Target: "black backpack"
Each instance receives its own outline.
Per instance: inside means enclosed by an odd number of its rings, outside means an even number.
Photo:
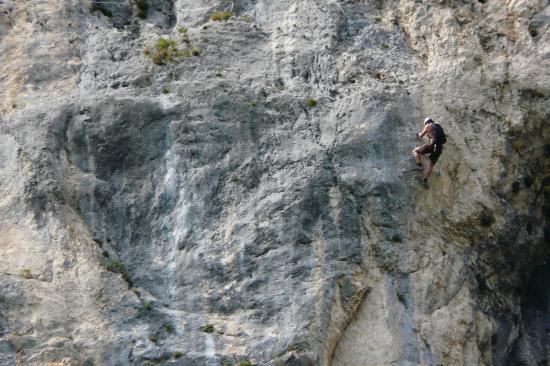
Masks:
[[[435,135],[435,143],[438,145],[442,145],[446,143],[447,142],[447,138],[445,133],[444,132],[444,131],[440,124],[436,123],[435,122],[433,128]]]

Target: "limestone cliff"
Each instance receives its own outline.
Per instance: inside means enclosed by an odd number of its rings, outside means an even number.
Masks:
[[[546,365],[550,359],[549,223],[550,203],[550,78],[549,5],[547,0],[237,0],[0,0],[0,365],[314,365],[329,366],[436,365]],[[410,150],[421,142],[414,136],[428,115],[442,124],[449,138],[427,191],[418,183]]]

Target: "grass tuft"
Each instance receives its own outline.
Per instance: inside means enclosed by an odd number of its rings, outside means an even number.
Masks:
[[[30,279],[33,277],[32,274],[31,269],[24,267],[25,268],[21,268],[19,272],[19,276],[26,279]]]
[[[129,286],[132,286],[132,282],[128,272],[127,271],[124,265],[120,260],[114,259],[110,259],[103,262],[103,267],[108,271],[115,273],[121,274],[123,279],[127,282]]]
[[[165,324],[164,327],[165,331],[169,333],[173,333],[174,331],[174,327],[170,324]]]
[[[126,270],[124,265],[120,260],[114,259],[110,259],[112,260],[108,260],[104,261],[103,265],[107,271],[108,271],[121,274],[125,272]]]
[[[196,47],[192,47],[190,50],[191,55],[194,56],[199,56],[201,54],[201,50],[200,49]]]
[[[213,333],[215,329],[214,330],[214,325],[210,324],[206,324],[201,327],[201,330],[206,333]]]
[[[214,21],[226,21],[235,15],[234,14],[232,11],[224,10],[226,11],[219,11],[215,12],[210,15],[210,19]]]
[[[306,105],[310,108],[312,108],[317,105],[317,100],[316,100],[312,98],[308,98],[306,102]]]
[[[144,49],[144,55],[148,57],[152,60],[154,64],[159,65],[165,65],[168,61],[172,61],[179,53],[175,41],[162,37],[160,37],[155,44],[152,50],[148,49]]]

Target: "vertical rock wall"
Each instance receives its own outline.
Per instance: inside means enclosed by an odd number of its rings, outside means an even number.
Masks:
[[[231,365],[248,360],[258,365],[540,365],[548,361],[548,298],[547,291],[549,156],[548,2],[540,0],[496,1],[225,1],[155,0],[141,1],[4,1],[0,2],[0,361],[4,365],[148,365]],[[413,137],[427,115],[442,123],[449,138],[427,191],[418,184],[410,150],[420,142]],[[216,11],[227,11],[228,20],[211,20]]]

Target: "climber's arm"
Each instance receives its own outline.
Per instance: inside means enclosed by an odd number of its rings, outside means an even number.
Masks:
[[[428,125],[426,125],[418,134],[417,132],[417,137],[420,138],[424,137],[428,131]]]

